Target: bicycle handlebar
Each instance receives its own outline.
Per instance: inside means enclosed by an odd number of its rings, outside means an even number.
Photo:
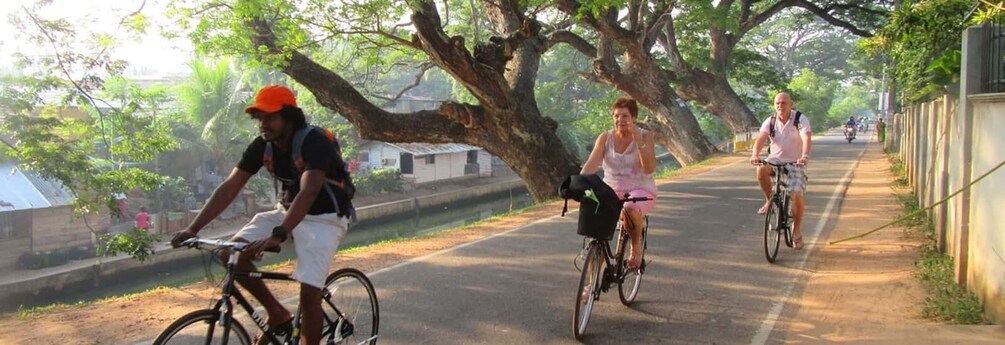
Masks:
[[[629,197],[629,193],[625,193],[623,198],[619,200],[623,202],[623,203],[632,202],[636,202],[653,200],[652,198],[646,197]]]
[[[789,165],[799,165],[794,162],[786,163],[773,163],[762,159],[758,159],[757,165],[769,165],[775,167],[783,167]]]
[[[238,252],[242,252],[250,243],[230,241],[215,239],[205,239],[197,237],[192,237],[182,242],[181,245],[191,248],[200,249],[204,246],[209,246],[215,248],[220,248]],[[265,251],[279,253],[281,248],[278,246],[273,246],[275,247],[266,248]]]

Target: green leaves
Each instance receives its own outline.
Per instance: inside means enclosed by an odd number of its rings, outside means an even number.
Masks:
[[[907,98],[912,101],[925,100],[942,92],[945,86],[953,81],[955,77],[946,70],[954,64],[953,52],[960,49],[963,31],[968,24],[964,19],[973,2],[962,0],[932,0],[906,3],[891,15],[889,23],[879,31],[875,37],[869,39],[863,46],[871,55],[885,57],[892,61],[893,74]]]
[[[121,234],[103,234],[99,236],[97,250],[99,256],[105,257],[109,257],[117,255],[121,253],[126,254],[142,262],[146,260],[150,255],[154,254],[153,244],[160,240],[159,236],[153,235],[142,229],[135,228]]]

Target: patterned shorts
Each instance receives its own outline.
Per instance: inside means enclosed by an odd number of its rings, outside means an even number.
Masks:
[[[783,181],[786,185],[789,192],[803,192],[805,191],[808,178],[805,171],[806,167],[793,164],[788,164],[783,168],[787,173]],[[774,164],[780,164],[783,162],[775,158],[769,158],[766,160]],[[772,177],[774,174],[774,170],[772,170]]]

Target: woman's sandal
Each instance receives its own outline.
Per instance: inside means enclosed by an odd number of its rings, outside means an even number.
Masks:
[[[804,245],[802,240],[802,236],[793,239],[793,246],[792,246],[795,250],[799,250],[803,249]]]

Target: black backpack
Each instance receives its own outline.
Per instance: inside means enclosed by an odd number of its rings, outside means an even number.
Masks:
[[[336,167],[335,178],[327,178],[323,188],[333,202],[336,214],[345,214],[355,218],[355,210],[339,210],[339,203],[333,188],[339,188],[350,202],[353,198],[356,190],[349,172],[348,167],[342,156],[340,147],[334,135],[329,129],[309,125],[297,130],[294,134],[292,142],[291,155],[292,165],[302,174],[304,167],[302,155],[303,144],[308,134],[312,131],[320,131],[332,143],[331,150]],[[263,164],[274,178],[274,188],[278,199],[278,181],[273,170],[273,148],[271,142],[266,142],[266,147],[263,156]],[[300,175],[296,175],[293,183],[299,183]]]

